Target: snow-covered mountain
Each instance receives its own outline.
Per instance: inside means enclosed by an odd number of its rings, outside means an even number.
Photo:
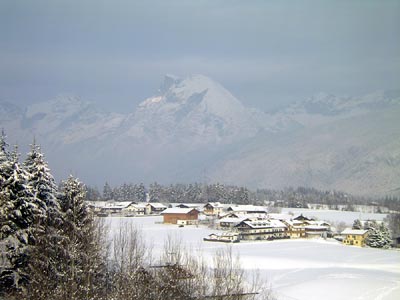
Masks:
[[[265,129],[260,117],[261,112],[244,107],[241,102],[218,83],[202,75],[194,75],[184,79],[180,79],[167,74],[158,94],[143,101],[133,113],[129,115],[124,124],[124,129],[123,137],[130,137],[150,144],[156,141],[163,143],[182,143],[192,146],[205,145],[211,143],[230,143],[239,139],[255,136],[260,130]]]
[[[77,97],[61,95],[52,100],[28,106],[25,112],[22,124],[23,127],[28,129],[37,135],[38,139],[52,140],[57,144],[69,144],[82,142],[92,138],[100,139],[105,136],[112,133],[115,129],[119,127],[125,116],[114,113],[105,113],[100,111],[90,102],[84,101]]]
[[[260,187],[278,188],[293,185],[313,186],[325,189],[340,189],[359,194],[385,194],[400,187],[396,181],[400,174],[400,122],[397,117],[400,113],[400,91],[382,91],[360,97],[340,97],[321,93],[293,104],[277,112],[267,113],[246,107],[220,84],[202,75],[194,75],[182,79],[167,74],[155,95],[141,102],[134,111],[121,114],[100,111],[94,104],[72,96],[59,96],[51,100],[21,108],[6,102],[0,102],[0,124],[10,137],[11,144],[17,141],[22,146],[28,145],[34,137],[41,143],[57,178],[64,178],[68,172],[74,172],[88,183],[101,185],[106,180],[118,183],[129,181],[155,181],[167,182],[209,180]]]

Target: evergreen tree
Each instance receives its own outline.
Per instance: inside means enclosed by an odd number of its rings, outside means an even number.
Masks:
[[[145,202],[146,200],[146,189],[143,183],[141,183],[137,186],[136,191],[136,198],[138,202]]]
[[[359,230],[363,228],[361,221],[359,219],[355,219],[357,220],[354,220],[353,224],[352,229],[356,229]]]
[[[102,196],[101,198],[100,192],[99,192],[97,187],[86,186],[86,200],[91,201],[97,201],[101,200]]]
[[[0,222],[1,228],[1,238],[2,250],[6,252],[5,256],[7,260],[8,270],[1,270],[1,282],[6,282],[11,283],[9,287],[15,291],[24,293],[25,287],[29,280],[29,265],[31,246],[35,244],[36,234],[40,227],[40,220],[43,215],[42,207],[32,200],[34,197],[32,189],[29,185],[29,175],[19,164],[19,155],[16,147],[10,158],[11,158],[10,165],[6,163],[10,170],[3,174],[1,186],[1,198],[2,200]]]
[[[391,213],[387,216],[387,220],[390,231],[393,238],[396,238],[400,236],[400,213]]]
[[[391,243],[390,235],[389,231],[384,223],[378,226],[376,222],[372,225],[377,225],[375,226],[370,226],[369,232],[365,242],[368,246],[375,248],[389,248]]]
[[[163,189],[161,185],[156,182],[155,182],[151,184],[150,183],[149,190],[150,202],[159,202],[163,200],[162,197],[162,189]]]
[[[48,166],[40,149],[41,148],[34,143],[31,145],[31,149],[24,163],[25,170],[29,173],[29,183],[34,193],[34,200],[36,204],[41,206],[46,213],[45,220],[42,221],[47,223],[48,225],[53,226],[56,224],[60,224],[62,220],[59,202],[56,196],[57,194],[57,186]]]
[[[60,279],[64,274],[58,263],[59,258],[63,256],[64,250],[65,238],[62,232],[63,219],[57,195],[57,186],[39,147],[34,142],[31,146],[31,149],[24,163],[25,169],[29,174],[29,183],[34,194],[33,200],[35,204],[40,205],[44,211],[40,219],[40,226],[41,230],[36,233],[36,241],[35,246],[32,250],[30,265],[30,277],[29,294],[32,299],[45,299],[47,294],[51,293],[55,290]]]
[[[0,193],[3,193],[3,187],[5,186],[5,182],[9,179],[12,173],[12,165],[11,154],[8,150],[8,145],[6,141],[6,136],[3,130],[0,137]]]
[[[62,183],[60,195],[61,207],[64,214],[64,233],[68,240],[66,246],[67,259],[62,262],[65,267],[65,281],[59,287],[65,295],[70,299],[97,299],[99,294],[104,293],[105,284],[100,284],[99,281],[103,280],[102,275],[106,274],[104,262],[106,253],[102,246],[104,242],[105,234],[86,206],[84,201],[85,197],[85,189],[82,183],[71,175],[67,180]]]
[[[389,248],[392,242],[391,236],[390,232],[388,228],[384,222],[382,222],[379,227],[379,229],[382,235],[383,241],[383,248]]]
[[[107,183],[109,182],[106,182],[103,189],[103,196],[104,200],[112,200],[113,198],[113,193],[111,188],[109,184]]]

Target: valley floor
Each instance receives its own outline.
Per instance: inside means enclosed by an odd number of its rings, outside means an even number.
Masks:
[[[230,245],[234,251],[240,255],[243,268],[249,270],[258,269],[262,278],[268,280],[279,300],[311,300],[322,299],[326,300],[343,299],[388,300],[400,299],[400,250],[386,250],[345,246],[334,240],[302,240],[287,240],[260,242],[244,242]],[[203,227],[187,226],[180,228],[175,225],[164,225],[155,222],[161,222],[162,216],[142,218],[105,218],[110,226],[110,236],[115,235],[119,227],[125,223],[131,223],[141,228],[145,239],[152,246],[154,258],[162,251],[164,241],[169,237],[180,241],[183,246],[192,249],[199,249],[207,259],[217,250],[228,246],[224,244],[205,242],[201,239],[211,233],[216,231]]]

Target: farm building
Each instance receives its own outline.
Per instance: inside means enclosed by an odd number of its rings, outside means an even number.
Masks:
[[[198,220],[199,212],[197,209],[191,208],[183,208],[175,207],[173,208],[169,208],[160,213],[163,215],[163,223],[174,224],[180,224],[184,225],[189,224],[197,224]]]

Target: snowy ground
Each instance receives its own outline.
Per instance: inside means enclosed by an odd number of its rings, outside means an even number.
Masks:
[[[322,299],[326,300],[341,299],[392,300],[400,298],[400,251],[392,250],[384,250],[346,246],[335,241],[313,240],[282,240],[284,241],[261,242],[244,242],[231,245],[232,248],[240,254],[242,266],[247,269],[258,269],[262,277],[268,280],[279,299],[284,300],[302,299],[307,300]],[[175,225],[155,224],[162,221],[162,217],[141,217],[139,218],[106,218],[110,225],[110,231],[112,236],[124,222],[132,223],[142,228],[142,231],[147,242],[152,245],[155,255],[161,251],[164,241],[168,236],[181,241],[187,247],[196,249],[201,247],[205,256],[209,257],[218,249],[225,248],[226,244],[202,241],[202,238],[215,231],[202,227],[193,227],[187,226],[180,228]],[[335,221],[339,220],[336,215]]]

